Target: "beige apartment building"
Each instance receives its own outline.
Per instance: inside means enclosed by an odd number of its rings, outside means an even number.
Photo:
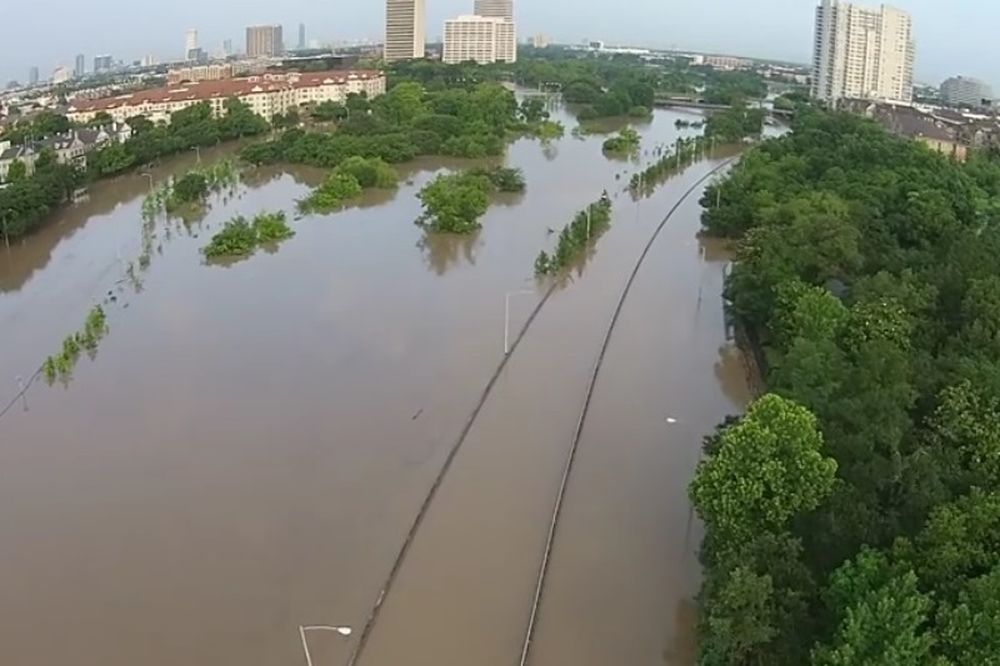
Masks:
[[[426,27],[425,0],[386,0],[386,19],[384,53],[384,59],[389,62],[413,59],[422,59],[425,55],[425,35]]]
[[[246,27],[246,56],[251,57],[270,57],[280,55],[284,52],[283,39],[283,29],[281,25],[262,25]]]
[[[834,104],[841,98],[912,102],[913,70],[915,53],[912,20],[909,14],[887,5],[874,9],[836,0],[821,0],[816,12],[812,93],[815,98]]]
[[[444,35],[443,61],[447,64],[456,64],[468,61],[474,61],[480,64],[488,64],[498,62],[516,62],[516,34],[513,22],[504,18],[477,16],[462,16],[445,22]]]
[[[267,74],[242,78],[214,81],[205,81],[136,92],[131,94],[101,99],[78,99],[71,102],[66,116],[74,123],[88,123],[100,112],[108,113],[115,121],[122,122],[135,116],[143,116],[154,122],[169,122],[172,113],[206,101],[216,116],[224,114],[226,101],[234,98],[248,105],[253,112],[269,120],[277,113],[283,113],[292,108],[329,101],[344,102],[350,93],[365,94],[371,99],[382,94],[386,91],[386,80],[383,71],[328,71],[319,72]]]
[[[514,21],[514,4],[513,0],[475,0],[474,7],[474,14],[478,16],[503,18],[509,21]]]

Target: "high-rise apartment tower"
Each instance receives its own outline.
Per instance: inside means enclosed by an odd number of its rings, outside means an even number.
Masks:
[[[263,25],[246,27],[246,56],[251,57],[267,57],[281,55],[284,49],[283,44],[283,30],[281,25]]]
[[[815,98],[834,104],[841,98],[876,99],[910,102],[912,98],[915,47],[913,39],[912,20],[909,14],[887,5],[874,9],[835,0],[821,0],[816,12],[812,93]]]
[[[386,61],[394,61],[423,58],[425,54],[425,38],[426,4],[425,0],[386,0],[386,17],[384,55]]]
[[[474,14],[478,16],[503,18],[512,21],[514,20],[514,4],[513,0],[475,0],[474,7]]]

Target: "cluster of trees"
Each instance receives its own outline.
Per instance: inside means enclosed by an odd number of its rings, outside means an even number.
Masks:
[[[284,211],[274,213],[259,213],[250,222],[242,216],[238,216],[227,222],[219,232],[215,234],[208,245],[202,249],[202,253],[208,258],[241,257],[249,256],[261,245],[280,242],[293,236],[294,232],[287,223]]]
[[[611,137],[604,141],[602,148],[605,153],[620,155],[628,155],[636,153],[639,149],[641,144],[640,136],[634,128],[628,127],[621,131],[618,135]]]
[[[484,169],[479,168],[456,173],[438,176],[417,194],[423,205],[423,213],[416,223],[434,232],[460,234],[472,233],[481,227],[479,219],[488,209],[491,195],[495,192],[523,192],[526,187],[522,172],[518,169],[506,168]]]
[[[234,185],[239,181],[239,172],[233,160],[222,160],[207,167],[191,169],[179,178],[174,178],[162,184],[151,192],[144,200],[142,209],[144,218],[151,219],[161,211],[171,214],[183,209],[201,205],[211,192],[217,192],[226,187]]]
[[[663,179],[682,167],[695,161],[700,150],[704,148],[705,139],[701,137],[693,137],[691,138],[679,138],[675,145],[675,151],[664,150],[658,159],[641,172],[632,175],[629,186],[631,193],[635,195],[651,192]]]
[[[429,93],[417,82],[403,82],[392,88],[388,93],[370,101],[358,96],[353,97],[354,107],[333,133],[306,132],[296,129],[288,130],[277,139],[247,147],[242,153],[245,160],[258,164],[280,162],[302,163],[331,168],[351,156],[378,157],[390,163],[406,162],[420,155],[440,155],[475,158],[501,155],[509,127],[518,123],[518,106],[512,92],[497,84],[479,84],[469,89],[459,88]]]
[[[742,141],[745,137],[756,137],[762,134],[765,116],[765,111],[761,109],[748,108],[741,102],[736,102],[731,109],[715,113],[709,116],[706,123],[705,134],[709,137],[713,137],[722,142],[734,143]]]
[[[37,141],[64,133],[71,129],[72,125],[66,116],[51,111],[45,110],[28,119],[21,120],[13,124],[0,133],[0,141],[9,141],[15,145],[21,145],[27,142]]]
[[[83,175],[70,165],[59,164],[54,153],[50,150],[45,150],[36,160],[34,173],[29,177],[21,169],[20,176],[16,173],[9,184],[0,190],[0,230],[6,242],[16,239],[36,230],[50,212],[71,198],[74,192],[83,180]]]
[[[128,120],[134,135],[127,142],[110,144],[87,155],[87,170],[81,170],[70,164],[58,164],[55,154],[49,150],[42,151],[35,163],[34,173],[29,176],[23,166],[14,166],[10,185],[0,190],[0,230],[7,239],[15,239],[35,230],[52,211],[67,201],[78,187],[90,180],[116,175],[168,155],[237,138],[261,134],[269,130],[270,125],[237,99],[226,101],[226,112],[221,118],[214,118],[209,103],[198,104],[172,114],[170,125],[156,125],[142,116]],[[64,116],[43,112],[30,121],[19,123],[5,134],[4,138],[16,142],[36,140],[69,130],[72,126]],[[95,120],[97,124],[112,121],[106,115]]]
[[[81,354],[86,351],[92,358],[95,354],[100,341],[108,332],[105,312],[100,305],[96,305],[90,311],[81,330],[65,338],[60,352],[52,356],[47,357],[42,366],[42,372],[47,382],[51,385],[58,379],[68,381]]]
[[[708,68],[705,72],[705,89],[701,96],[704,102],[715,104],[737,105],[744,104],[747,100],[762,99],[768,94],[767,84],[760,75],[752,71],[721,71]]]
[[[598,238],[610,227],[611,221],[612,204],[607,192],[604,192],[599,200],[589,205],[587,209],[577,213],[572,222],[564,227],[559,235],[556,250],[550,255],[543,250],[535,260],[535,270],[536,276],[555,274],[567,267],[578,258],[594,239]]]
[[[737,240],[737,261],[727,285],[727,298],[761,351],[770,393],[706,443],[706,456],[691,487],[691,497],[708,530],[703,549],[706,577],[701,596],[700,638],[701,664],[978,666],[997,663],[1000,640],[1000,263],[1000,164],[978,154],[962,165],[888,133],[866,119],[805,109],[798,112],[793,133],[751,149],[723,183],[707,188],[704,221],[708,231]]]
[[[366,158],[355,156],[345,160],[332,171],[321,185],[314,190],[307,198],[299,202],[300,209],[306,212],[313,211],[321,212],[334,210],[342,206],[347,201],[361,195],[364,190],[369,188],[390,189],[396,187],[398,180],[398,174],[389,164],[379,158]]]
[[[225,101],[225,113],[218,118],[214,117],[210,103],[201,103],[173,113],[169,124],[155,124],[140,115],[128,121],[133,131],[132,139],[119,144],[111,144],[88,155],[88,169],[92,177],[105,177],[122,173],[132,168],[150,163],[160,158],[194,149],[244,137],[260,135],[269,131],[270,125],[266,120],[257,115],[245,104],[235,99]]]

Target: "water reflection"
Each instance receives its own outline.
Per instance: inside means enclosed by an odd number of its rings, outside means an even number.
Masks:
[[[484,245],[481,239],[482,229],[470,234],[458,234],[426,233],[417,241],[416,245],[421,251],[428,265],[437,276],[442,276],[449,270],[464,264],[471,266],[476,265],[476,252]]]

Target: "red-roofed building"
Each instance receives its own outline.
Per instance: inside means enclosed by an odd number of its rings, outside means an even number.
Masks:
[[[223,114],[226,99],[235,98],[246,104],[256,113],[269,120],[277,113],[283,113],[292,108],[328,101],[344,102],[350,93],[365,93],[370,99],[385,93],[386,87],[385,73],[377,71],[300,72],[269,73],[242,78],[195,82],[142,91],[114,97],[95,99],[75,99],[70,102],[67,115],[72,122],[86,123],[102,112],[109,114],[115,121],[122,122],[139,114],[154,122],[169,122],[172,113],[202,102],[208,102],[217,116]]]

